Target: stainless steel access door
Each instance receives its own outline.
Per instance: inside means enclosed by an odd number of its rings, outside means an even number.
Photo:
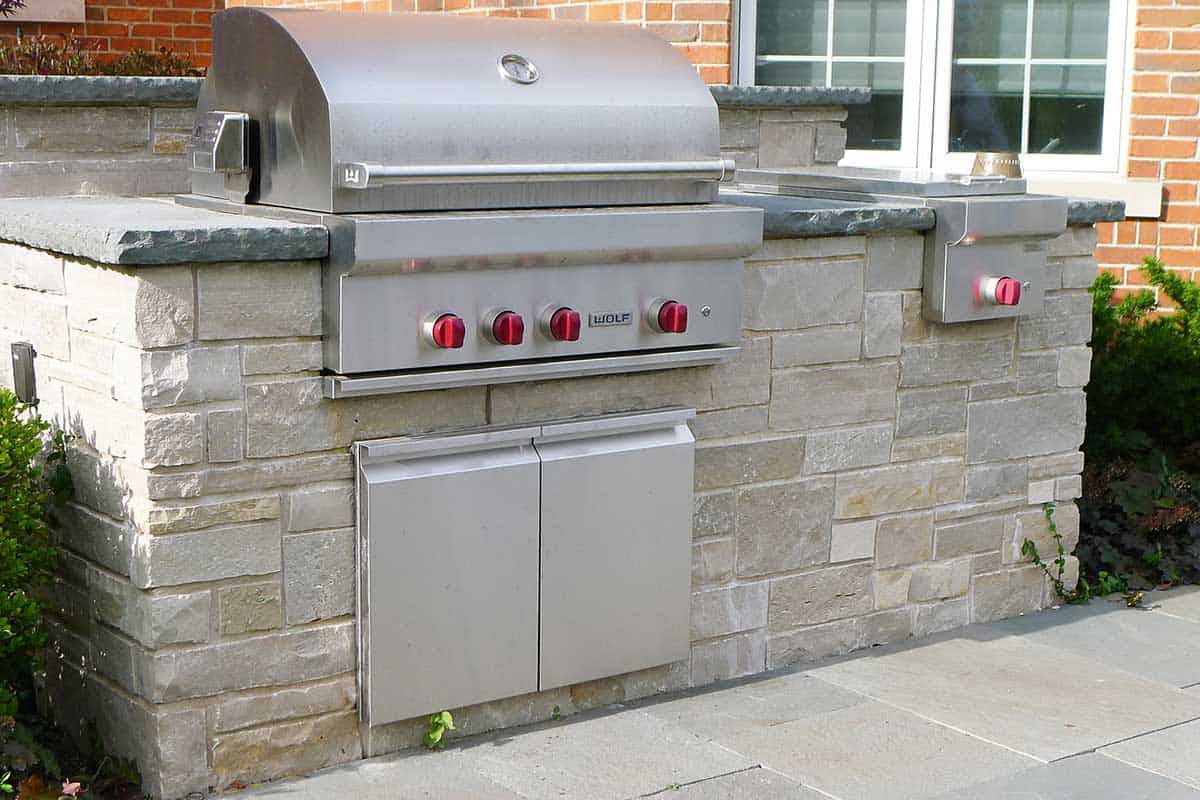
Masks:
[[[691,411],[674,410],[543,426],[541,436],[533,441],[542,461],[540,641],[539,689],[543,690],[681,660],[689,656],[690,564],[694,440],[685,422]]]
[[[363,718],[373,725],[412,718],[418,715],[531,692],[537,690],[538,635],[538,543],[539,461],[530,443],[536,428],[490,431],[466,435],[371,442],[358,445],[360,682]]]

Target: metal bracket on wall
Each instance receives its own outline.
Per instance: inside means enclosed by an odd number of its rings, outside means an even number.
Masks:
[[[31,405],[36,405],[38,401],[34,360],[37,354],[32,344],[27,342],[13,342],[11,346],[11,357],[13,380],[13,390],[20,402]]]

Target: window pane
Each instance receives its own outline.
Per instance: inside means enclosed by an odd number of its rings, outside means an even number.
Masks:
[[[1027,0],[955,0],[953,58],[971,58],[1024,57],[1027,25]]]
[[[906,0],[836,0],[834,21],[833,54],[840,56],[904,56],[905,46]]]
[[[755,74],[755,83],[759,85],[807,86],[818,86],[822,87],[826,85],[826,70],[825,61],[819,62],[791,62],[757,63]]]
[[[1013,152],[1020,150],[1021,138],[1023,87],[1023,66],[963,66],[953,67],[951,87],[950,120],[950,152],[996,151]]]
[[[1104,103],[1105,67],[1099,66],[1044,67],[1036,65],[1031,71],[1029,151],[1080,154],[1096,154],[1101,153]]]
[[[828,25],[828,0],[759,0],[757,8],[757,54],[825,55],[827,51]]]
[[[901,146],[902,96],[904,65],[899,63],[870,64],[866,63],[834,63],[831,82],[835,86],[870,87],[872,91],[871,103],[863,105],[849,105],[846,126],[848,132],[847,149],[899,150]]]
[[[1109,0],[1035,0],[1033,27],[1032,53],[1035,58],[1102,58],[1106,57],[1108,26]]]

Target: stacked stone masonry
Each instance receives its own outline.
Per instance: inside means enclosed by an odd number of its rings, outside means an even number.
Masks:
[[[187,192],[189,184],[183,156],[195,114],[195,103],[189,99],[110,102],[98,90],[96,101],[0,103],[0,197],[16,197],[83,194],[151,195]]]
[[[93,720],[112,753],[135,758],[154,797],[170,797],[303,771],[418,744],[422,720],[367,730],[356,719],[352,441],[468,425],[499,424],[674,405],[697,408],[691,660],[529,696],[454,711],[463,735],[751,673],[1038,609],[1053,600],[1042,574],[1019,555],[1024,538],[1053,550],[1040,503],[1053,501],[1068,552],[1076,542],[1090,323],[1089,274],[1071,266],[1090,259],[1096,238],[1090,228],[1075,228],[1051,243],[1050,287],[1044,315],[948,326],[921,319],[921,237],[909,234],[768,240],[746,267],[744,349],[734,361],[714,367],[330,401],[322,396],[320,268],[314,261],[115,268],[9,244],[0,247],[0,346],[25,338],[36,345],[42,413],[71,432],[70,461],[78,495],[62,515],[62,563],[55,598],[46,698],[67,726]]]
[[[741,169],[822,165],[834,165],[844,156],[847,132],[843,125],[848,116],[845,106],[817,106],[802,108],[743,107],[721,104],[720,109],[720,138],[722,155],[735,161],[737,167]]]

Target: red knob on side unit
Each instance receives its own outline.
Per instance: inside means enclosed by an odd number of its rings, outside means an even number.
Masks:
[[[1022,282],[1016,279],[1006,276],[997,278],[985,278],[983,286],[983,296],[989,302],[999,305],[1014,306],[1018,304],[1021,296]]]
[[[1003,305],[1018,305],[1021,294],[1021,282],[1011,278],[1005,277],[998,280],[995,291],[996,303]]]
[[[459,316],[449,313],[444,313],[435,318],[429,328],[427,337],[434,346],[441,348],[462,348],[465,338],[465,323]]]
[[[551,314],[547,327],[549,335],[552,339],[559,341],[578,341],[581,333],[581,316],[579,312],[570,308],[563,307],[558,309]]]
[[[519,345],[523,342],[524,322],[520,315],[512,311],[501,311],[492,320],[490,328],[494,341],[501,345]]]
[[[686,305],[673,300],[667,300],[660,303],[654,313],[652,321],[656,329],[663,333],[681,334],[687,331],[688,317],[688,309]]]

